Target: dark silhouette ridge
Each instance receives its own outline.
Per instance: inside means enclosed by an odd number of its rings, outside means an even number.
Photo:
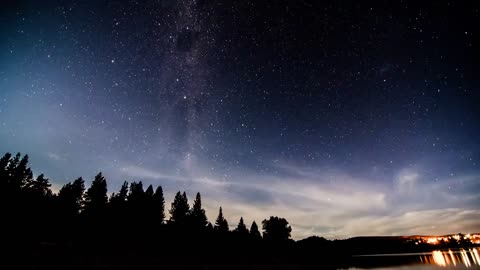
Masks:
[[[142,182],[124,182],[119,191],[107,196],[107,181],[101,172],[97,174],[87,190],[81,177],[62,186],[57,195],[51,191],[49,179],[42,174],[34,178],[28,163],[28,156],[6,154],[0,160],[0,212],[2,216],[4,241],[0,244],[5,247],[3,264],[39,269],[89,268],[136,269],[146,268],[187,269],[205,267],[209,269],[224,268],[244,269],[256,265],[269,265],[275,268],[292,265],[305,266],[322,258],[322,267],[326,269],[347,266],[355,254],[393,253],[427,251],[444,247],[452,248],[474,246],[461,233],[458,239],[450,238],[433,246],[422,240],[402,237],[363,237],[330,241],[320,237],[310,237],[296,242],[291,239],[291,227],[286,219],[274,216],[262,221],[263,238],[254,220],[248,230],[242,216],[232,232],[220,206],[214,227],[208,220],[202,205],[201,193],[197,193],[191,209],[189,205],[186,193],[177,192],[171,205],[169,220],[165,216],[165,201],[162,187],[149,185],[145,191]]]

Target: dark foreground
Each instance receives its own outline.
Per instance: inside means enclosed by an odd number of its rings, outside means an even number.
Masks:
[[[191,208],[186,193],[177,192],[166,218],[162,186],[154,188],[150,185],[145,190],[141,182],[124,183],[119,191],[107,196],[107,180],[99,172],[87,190],[81,177],[63,186],[57,194],[53,193],[48,179],[41,174],[34,178],[28,163],[28,156],[14,155],[7,153],[0,160],[0,208],[2,237],[0,241],[2,269],[223,269],[307,269],[312,268],[332,269],[345,268],[370,261],[397,264],[396,258],[377,258],[370,260],[360,259],[355,255],[397,253],[426,252],[444,248],[451,249],[474,247],[473,243],[466,237],[449,238],[435,245],[431,245],[421,240],[407,237],[360,237],[343,240],[330,241],[320,237],[311,237],[298,241],[291,240],[291,227],[286,219],[273,216],[261,222],[261,234],[255,220],[248,229],[242,217],[233,231],[220,208],[214,225],[207,220],[200,193],[197,194]]]

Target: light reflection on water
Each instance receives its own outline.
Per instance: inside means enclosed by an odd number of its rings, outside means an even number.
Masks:
[[[405,257],[404,263],[396,263],[396,265],[374,266],[371,265],[367,266],[362,265],[362,263],[356,267],[350,267],[349,270],[358,269],[372,269],[379,270],[383,269],[400,270],[414,270],[419,269],[423,270],[430,269],[480,269],[480,248],[464,248],[466,249],[446,250],[441,250],[425,253],[395,254],[383,254],[367,256],[362,256],[361,261],[367,262],[367,264],[378,260],[389,261],[389,258],[396,261],[400,258]]]
[[[478,248],[473,248],[471,249],[463,249],[452,251],[453,250],[443,251],[434,251],[429,255],[424,255],[420,258],[424,264],[432,264],[437,265],[442,267],[462,265],[468,268],[471,267],[477,268],[480,267],[480,259],[479,252]]]

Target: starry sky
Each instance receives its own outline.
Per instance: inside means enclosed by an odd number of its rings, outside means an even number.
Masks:
[[[55,189],[81,175],[89,182],[101,170],[107,178],[110,192],[117,191],[124,180],[164,186],[168,207],[175,191],[186,190],[191,199],[198,190],[202,193],[208,217],[213,221],[220,204],[231,226],[235,226],[241,215],[247,223],[274,215],[287,218],[293,228],[294,240],[317,234],[332,239],[363,235],[437,234],[480,231],[480,134],[478,31],[480,8],[474,1],[436,1],[432,4],[403,1],[397,3],[354,1],[60,1],[2,1],[0,7],[0,152],[29,153],[33,172],[49,177]]]

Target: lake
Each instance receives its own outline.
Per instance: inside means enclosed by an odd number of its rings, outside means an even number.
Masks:
[[[353,261],[353,266],[345,269],[351,270],[358,269],[371,269],[380,270],[384,269],[395,270],[414,270],[443,269],[480,269],[480,248],[466,248],[462,249],[440,250],[423,253],[388,254],[356,256]]]

